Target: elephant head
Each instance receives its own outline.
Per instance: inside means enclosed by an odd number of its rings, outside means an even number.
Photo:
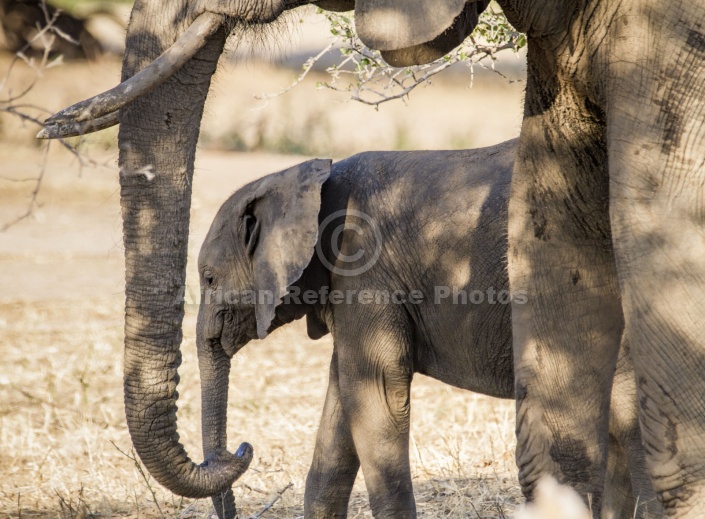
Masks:
[[[224,407],[210,406],[204,419],[211,433],[205,440],[207,458],[200,466],[192,462],[179,441],[176,422],[178,372],[182,334],[183,302],[194,158],[203,108],[211,80],[230,28],[269,22],[285,10],[307,2],[299,0],[260,0],[252,3],[235,0],[175,0],[168,2],[136,0],[128,29],[121,86],[62,111],[48,119],[41,137],[62,137],[91,132],[119,123],[119,161],[126,269],[124,392],[127,421],[133,443],[146,468],[160,483],[179,495],[198,498],[224,493],[247,468],[253,451],[246,443],[233,455],[225,450]],[[401,64],[431,60],[459,43],[473,28],[487,1],[448,0],[431,3],[421,0],[323,0],[322,6],[333,9],[355,8],[358,32],[367,44],[381,49],[392,63]],[[206,385],[226,387],[208,378],[226,379],[226,357],[244,337],[266,335],[276,304],[243,309],[240,316],[255,316],[256,324],[233,329],[227,319],[235,319],[235,314],[202,309],[199,324],[201,351],[208,345],[218,345],[209,360],[199,356],[211,374],[203,377]],[[276,291],[296,277],[303,265],[280,265],[276,268],[252,261],[249,282],[262,281]],[[267,223],[260,203],[270,203],[253,192],[251,203],[243,207],[244,231],[255,237]],[[323,177],[302,177],[291,175],[292,188],[298,181],[316,190]],[[273,250],[295,240],[281,240],[268,245]],[[254,246],[254,259],[267,250]],[[221,335],[215,333],[222,320]],[[281,257],[289,253],[281,248]]]
[[[197,329],[197,345],[202,387],[202,423],[204,456],[207,462],[232,459],[226,448],[227,399],[230,358],[251,339],[264,339],[272,328],[276,310],[289,287],[299,279],[311,259],[318,237],[318,216],[321,200],[321,186],[329,176],[331,162],[327,160],[313,160],[256,181],[240,189],[223,204],[212,224],[200,252],[198,266],[202,292]],[[215,509],[224,516],[234,516],[232,497],[228,493],[226,503],[219,497],[214,498]]]
[[[299,279],[311,259],[318,236],[318,216],[321,200],[321,187],[330,174],[331,160],[316,159],[301,164],[251,183],[239,190],[223,204],[210,228],[201,250],[198,263],[202,292],[206,296],[201,306],[198,331],[207,342],[217,342],[230,357],[249,340],[267,336],[275,316],[275,311],[290,286]]]

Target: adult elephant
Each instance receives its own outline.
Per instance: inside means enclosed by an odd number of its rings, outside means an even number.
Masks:
[[[705,8],[702,1],[611,0],[498,0],[513,25],[528,35],[528,74],[524,116],[509,208],[510,289],[528,294],[529,303],[512,309],[516,375],[518,459],[522,488],[529,499],[539,478],[549,474],[572,486],[599,511],[605,460],[610,389],[622,330],[632,346],[640,400],[640,417],[650,471],[657,491],[668,513],[682,518],[700,516],[705,497],[705,340],[700,330],[705,322],[704,158]],[[156,480],[182,495],[203,496],[223,491],[245,470],[252,452],[245,444],[235,456],[226,452],[223,438],[209,439],[221,445],[220,454],[198,466],[192,463],[177,440],[175,409],[183,306],[176,302],[184,280],[193,160],[204,99],[225,39],[224,22],[265,23],[304,1],[175,0],[170,2],[136,0],[128,33],[123,78],[133,82],[52,118],[45,137],[105,127],[120,120],[121,194],[127,269],[125,395],[128,423],[137,451]],[[357,30],[365,43],[380,50],[395,65],[426,61],[453,47],[471,30],[487,1],[358,0],[355,4]],[[339,10],[354,7],[345,0],[326,0],[320,5]],[[187,36],[149,68],[135,75],[183,34]],[[227,377],[227,368],[221,365],[213,376]],[[156,173],[153,181],[142,174],[148,166]]]

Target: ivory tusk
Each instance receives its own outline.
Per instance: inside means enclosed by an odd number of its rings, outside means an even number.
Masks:
[[[77,122],[71,121],[63,123],[48,123],[36,136],[37,139],[55,139],[79,136],[95,132],[117,125],[119,122],[118,117],[120,113],[116,111],[101,117],[82,122]]]
[[[222,24],[225,18],[221,15],[207,12],[197,17],[176,42],[144,69],[114,88],[64,109],[45,120],[46,132],[40,131],[41,138],[56,138],[48,126],[57,125],[56,132],[67,131],[72,123],[80,123],[94,119],[114,116],[115,122],[117,111],[137,98],[152,91],[175,73],[201,49]],[[91,130],[94,132],[107,126]],[[56,134],[57,137],[70,136]]]

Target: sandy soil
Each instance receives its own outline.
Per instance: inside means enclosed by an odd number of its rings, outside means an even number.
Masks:
[[[0,235],[0,516],[79,518],[89,516],[206,517],[209,502],[180,500],[140,473],[130,454],[131,445],[124,421],[121,384],[123,272],[120,217],[114,132],[103,132],[80,145],[95,164],[80,168],[77,160],[54,143],[48,154],[41,188],[33,214]],[[270,141],[250,148],[277,149],[277,139],[292,133],[303,133],[314,154],[340,156],[365,149],[481,146],[516,136],[520,120],[521,84],[508,84],[496,76],[468,91],[466,80],[454,77],[413,95],[408,108],[400,103],[374,111],[304,85],[266,105],[249,97],[254,92],[275,91],[292,79],[293,72],[254,63],[224,67],[210,100],[194,186],[188,284],[198,290],[193,266],[201,241],[219,204],[237,187],[254,178],[304,160],[307,156],[213,151],[230,139]],[[234,361],[229,414],[231,447],[246,439],[256,447],[252,469],[235,485],[242,518],[256,513],[290,482],[294,484],[263,517],[301,517],[304,485],[324,396],[331,340],[310,341],[298,323],[244,349]],[[505,517],[520,500],[513,457],[513,404],[463,392],[419,376],[413,383],[412,463],[418,504],[421,517]],[[37,128],[0,117],[0,227],[24,213],[44,160],[44,150],[30,138]],[[29,101],[53,110],[111,85],[117,75],[117,62],[70,64],[50,70],[31,93]],[[195,458],[200,458],[200,395],[194,343],[196,305],[188,304],[185,324],[179,407],[180,438]],[[354,517],[369,516],[363,480],[359,478],[349,514]],[[25,69],[18,70],[15,90],[32,75]],[[0,73],[8,62],[0,60]]]

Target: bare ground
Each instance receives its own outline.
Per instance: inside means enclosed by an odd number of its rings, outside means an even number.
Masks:
[[[209,501],[180,500],[143,475],[131,457],[131,445],[124,420],[122,398],[123,268],[114,131],[88,138],[82,149],[100,165],[81,168],[70,154],[52,145],[37,206],[31,216],[0,235],[0,516],[83,518],[93,515],[136,517],[207,517]],[[220,203],[236,188],[251,179],[301,161],[307,157],[264,153],[268,149],[290,150],[302,142],[311,146],[298,151],[338,156],[366,149],[456,147],[492,144],[518,134],[522,85],[509,85],[498,77],[468,90],[466,81],[451,79],[413,95],[409,107],[399,104],[374,111],[301,85],[286,96],[265,103],[251,99],[252,92],[275,91],[289,83],[293,73],[251,64],[224,67],[214,88],[216,95],[209,103],[202,148],[233,143],[259,153],[231,153],[202,150],[197,160],[189,259],[194,260],[208,226]],[[331,340],[310,341],[297,323],[245,348],[234,360],[229,415],[231,448],[246,440],[255,446],[255,458],[249,471],[235,485],[242,518],[259,513],[289,482],[294,484],[262,517],[272,518],[302,517],[304,485],[325,393]],[[473,395],[417,375],[413,383],[411,460],[418,506],[421,517],[500,518],[510,514],[520,500],[514,461],[514,403]],[[34,181],[9,181],[37,177],[45,152],[30,139],[37,128],[18,125],[4,115],[0,120],[0,226],[25,212]],[[49,70],[32,93],[30,101],[53,110],[111,85],[117,76],[117,62],[71,64]],[[195,305],[187,304],[179,405],[179,431],[187,450],[200,460],[200,392],[195,351]],[[363,480],[359,477],[349,510],[352,517],[370,516]],[[192,290],[198,289],[192,260],[187,280]],[[18,74],[16,89],[32,75],[25,69]],[[292,133],[307,137],[290,144]],[[0,74],[8,62],[0,59]]]

